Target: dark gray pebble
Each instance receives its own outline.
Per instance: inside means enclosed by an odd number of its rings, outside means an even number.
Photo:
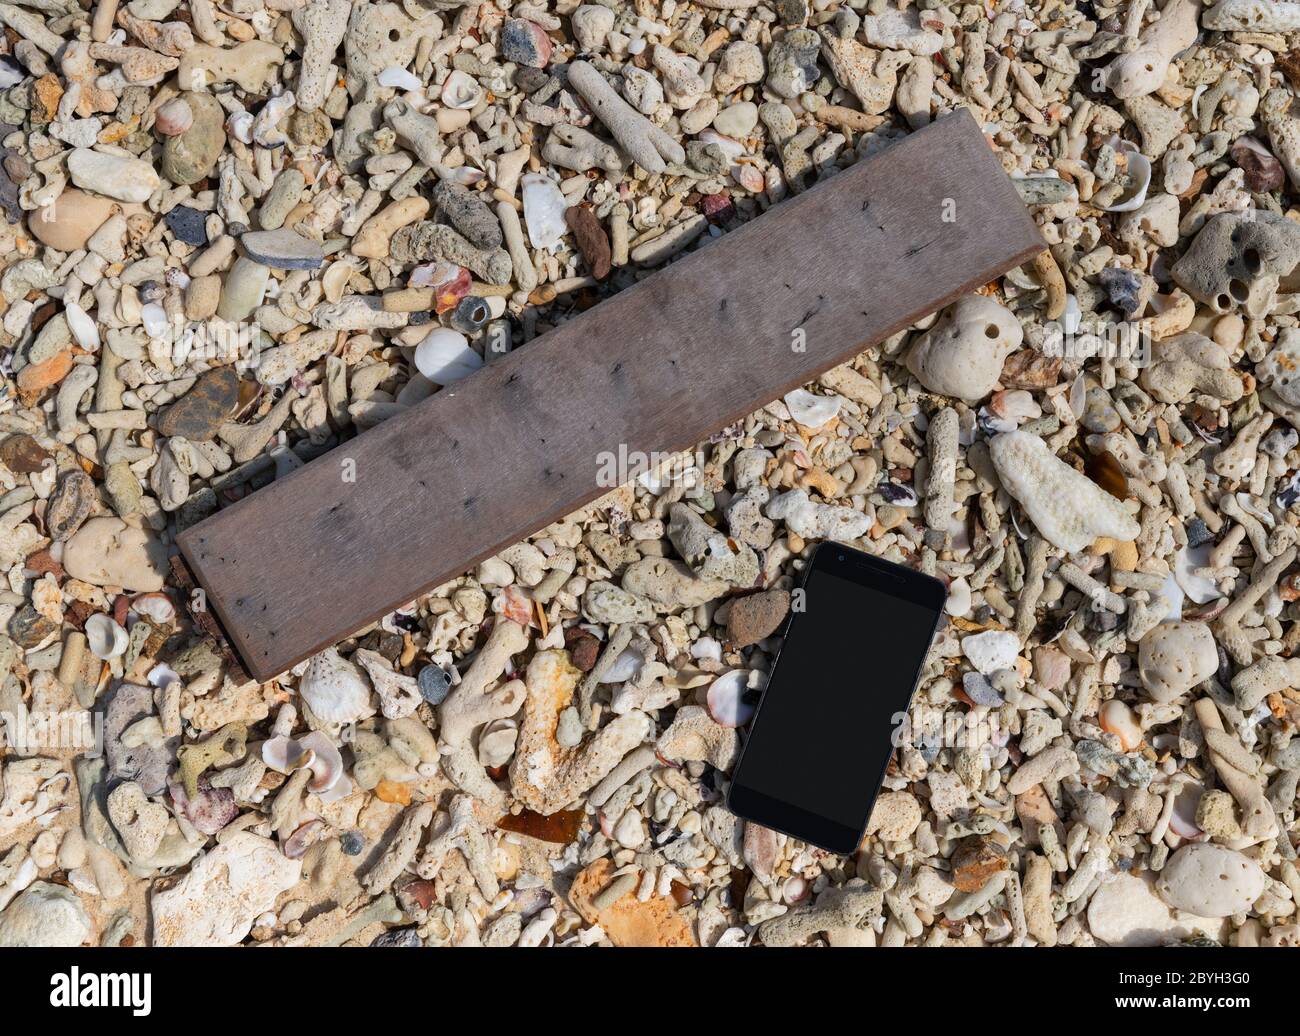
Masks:
[[[414,927],[389,929],[377,937],[371,942],[370,947],[419,947],[423,945],[417,931]]]
[[[486,323],[491,315],[490,307],[485,299],[471,295],[462,298],[451,315],[450,322],[453,328],[467,334],[477,333]]]
[[[1213,541],[1214,536],[1201,518],[1192,518],[1185,527],[1189,547],[1196,547]]]
[[[365,840],[361,834],[356,830],[345,832],[340,838],[340,846],[345,855],[354,856],[358,856],[363,851],[365,844]]]
[[[1101,271],[1097,278],[1107,294],[1109,301],[1127,317],[1132,317],[1137,311],[1141,294],[1143,281],[1141,275],[1135,271],[1119,267],[1110,267]]]
[[[207,213],[185,206],[177,205],[164,214],[164,218],[169,228],[178,239],[192,246],[204,246],[209,242],[205,224]]]
[[[418,674],[417,681],[420,692],[423,698],[432,705],[436,706],[442,703],[448,695],[450,688],[450,678],[446,672],[437,665],[430,664],[423,667]]]

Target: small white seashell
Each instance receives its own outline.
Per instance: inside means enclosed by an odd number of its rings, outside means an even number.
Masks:
[[[182,97],[176,97],[161,105],[156,112],[154,126],[156,131],[165,136],[176,136],[182,134],[193,125],[193,112],[191,107]]]
[[[646,840],[646,831],[641,814],[635,809],[628,809],[614,825],[612,835],[615,842],[627,849],[633,849],[641,845]]]
[[[1258,520],[1266,527],[1272,529],[1275,524],[1275,520],[1271,513],[1259,506],[1251,494],[1246,492],[1238,492],[1235,496],[1240,507]]]
[[[1110,699],[1099,709],[1099,719],[1102,729],[1119,737],[1123,752],[1135,751],[1143,741],[1142,731],[1132,711],[1127,704],[1117,699]]]
[[[1071,412],[1076,420],[1081,419],[1086,410],[1086,404],[1088,384],[1088,378],[1084,373],[1080,372],[1071,384],[1068,400]]]
[[[644,657],[640,651],[630,648],[623,651],[614,662],[606,673],[601,678],[599,682],[603,684],[614,684],[621,683],[634,678],[644,665]]]
[[[148,620],[155,625],[167,626],[172,623],[176,615],[176,607],[166,594],[159,592],[152,592],[138,595],[131,602],[131,609],[136,615]]]
[[[313,752],[298,741],[290,737],[281,735],[270,739],[263,743],[261,751],[262,761],[271,769],[282,774],[288,774],[299,768],[311,764]]]
[[[816,395],[802,388],[786,394],[783,399],[794,421],[808,428],[819,428],[838,415],[843,399],[836,395]]]
[[[1152,176],[1152,168],[1149,160],[1130,145],[1120,147],[1127,155],[1129,175],[1134,178],[1134,185],[1115,204],[1105,207],[1104,211],[1113,212],[1128,212],[1137,210],[1145,203]]]
[[[752,718],[756,707],[745,700],[749,692],[748,681],[748,672],[744,670],[734,670],[720,677],[711,684],[707,692],[707,705],[709,713],[716,723],[724,727],[734,728],[742,726]]]
[[[453,109],[469,109],[475,107],[483,95],[483,89],[473,77],[461,70],[453,70],[442,85],[440,96],[443,104]]]
[[[346,773],[342,773],[334,785],[328,790],[316,793],[321,802],[327,804],[339,801],[346,798],[352,794],[354,787],[353,783]]]
[[[765,190],[766,182],[764,175],[758,168],[750,164],[737,162],[732,165],[730,171],[734,180],[748,191],[755,194],[761,193]]]
[[[1081,325],[1082,317],[1082,312],[1080,304],[1076,296],[1067,293],[1065,311],[1061,319],[1062,329],[1066,335],[1077,334]]]
[[[703,637],[693,643],[690,648],[690,656],[695,659],[708,659],[720,663],[722,656],[722,643],[711,637]]]
[[[558,245],[567,230],[564,214],[569,205],[557,185],[548,177],[538,173],[528,173],[521,180],[525,221],[532,246],[539,249],[551,249]]]
[[[703,143],[717,145],[724,155],[730,159],[734,160],[742,156],[746,150],[742,142],[711,129],[705,129],[698,136]]]
[[[277,127],[280,122],[295,103],[295,95],[290,91],[281,91],[270,97],[254,119],[251,134],[253,142],[268,149],[280,148],[286,145],[288,141],[286,134]]]
[[[1192,781],[1185,781],[1175,796],[1173,808],[1170,815],[1169,829],[1178,836],[1184,838],[1197,838],[1204,834],[1194,820],[1204,790],[1203,786]]]
[[[1207,577],[1195,574],[1194,569],[1210,566],[1211,545],[1205,544],[1198,547],[1185,547],[1175,554],[1174,578],[1183,592],[1196,604],[1206,604],[1222,596],[1217,585]]]
[[[74,302],[68,302],[65,306],[65,318],[74,338],[80,348],[89,352],[93,352],[99,349],[101,342],[97,325],[84,309]]]
[[[483,180],[486,175],[483,171],[468,165],[462,165],[450,171],[447,178],[463,186],[472,186]]]
[[[423,700],[415,678],[397,672],[384,656],[374,651],[359,648],[354,654],[354,660],[364,668],[381,702],[381,712],[386,719],[398,719],[411,715]]]
[[[232,137],[246,144],[252,144],[252,135],[255,118],[252,113],[245,110],[241,110],[230,115],[226,122],[227,133]]]
[[[123,654],[126,650],[129,640],[126,630],[107,614],[98,613],[91,616],[86,620],[84,630],[91,651],[97,658],[108,660]]]
[[[7,89],[20,83],[27,78],[26,72],[11,59],[0,63],[0,89]]]
[[[165,310],[159,303],[147,303],[141,309],[141,320],[147,334],[152,338],[161,338],[166,332],[170,322]]]
[[[985,407],[980,409],[979,414],[982,421],[989,431],[999,433],[1015,431],[1019,424],[1013,419],[999,416]]]
[[[438,385],[446,385],[468,376],[483,366],[483,359],[469,347],[466,337],[453,329],[440,327],[433,330],[417,346],[414,359],[417,368],[422,375]]]
[[[514,754],[518,737],[518,730],[512,720],[498,720],[488,725],[480,737],[478,748],[479,762],[486,767],[499,767],[510,761]]]
[[[313,776],[307,785],[310,791],[319,795],[334,789],[344,776],[344,767],[341,753],[333,741],[323,731],[312,731],[298,741],[298,745],[310,755],[310,759],[304,764],[311,769]]]
[[[413,268],[408,278],[408,286],[413,287],[427,287],[441,284],[456,279],[462,269],[458,264],[442,261],[436,261],[417,266]]]
[[[182,682],[182,678],[170,667],[164,663],[159,663],[150,669],[146,677],[150,685],[159,688],[164,688],[178,682]]]
[[[1166,577],[1160,593],[1167,605],[1167,610],[1162,622],[1175,622],[1181,619],[1183,606],[1186,596],[1174,572],[1169,572]]]
[[[310,658],[299,682],[298,693],[317,721],[327,727],[336,727],[355,722],[374,715],[375,710],[371,704],[371,690],[369,682],[358,666],[341,656],[335,648],[331,647]]]
[[[972,592],[968,582],[965,578],[960,577],[952,580],[948,587],[948,591],[944,607],[946,613],[955,616],[964,616],[970,611],[972,603]]]
[[[993,394],[986,408],[993,414],[1011,424],[1012,428],[1004,430],[1013,430],[1021,423],[1042,417],[1042,409],[1027,390],[1004,390]]]
[[[420,90],[423,84],[419,78],[407,70],[396,66],[389,66],[380,71],[376,79],[380,86],[410,91]]]

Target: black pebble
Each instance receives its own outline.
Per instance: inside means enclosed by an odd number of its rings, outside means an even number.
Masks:
[[[163,215],[168,227],[178,239],[193,246],[205,246],[209,242],[205,225],[207,213],[184,206],[176,206]]]
[[[1143,284],[1142,276],[1135,271],[1120,267],[1110,267],[1102,270],[1098,276],[1099,282],[1106,291],[1111,304],[1127,317],[1131,317],[1136,313]]]
[[[1212,541],[1214,536],[1201,518],[1194,518],[1187,523],[1185,529],[1190,547],[1196,547]]]
[[[422,942],[415,927],[391,929],[380,934],[371,942],[370,947],[422,947]]]
[[[354,830],[344,833],[340,839],[340,846],[345,855],[354,856],[360,855],[365,845],[365,840],[359,832]]]

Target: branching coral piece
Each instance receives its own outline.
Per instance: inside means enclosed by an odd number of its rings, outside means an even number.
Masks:
[[[759,926],[758,935],[764,945],[778,947],[793,946],[820,932],[834,932],[838,930],[864,931],[881,912],[883,903],[883,893],[859,881],[840,887],[827,888],[811,905],[765,921]]]
[[[416,856],[419,841],[434,815],[434,806],[428,802],[410,807],[406,812],[401,824],[387,850],[362,878],[361,883],[370,894],[378,894],[387,889]]]
[[[1244,836],[1240,844],[1231,847],[1240,848],[1274,837],[1277,832],[1276,817],[1256,774],[1244,768],[1250,764],[1251,755],[1237,740],[1225,731],[1218,709],[1210,698],[1201,698],[1194,704],[1195,714],[1205,736],[1207,754],[1224,786],[1237,802],[1242,814],[1240,824]]]
[[[499,813],[506,809],[506,795],[490,778],[479,760],[472,740],[475,730],[489,722],[511,716],[518,710],[524,699],[525,687],[522,681],[512,680],[498,687],[497,683],[510,657],[528,647],[528,636],[523,627],[513,622],[502,619],[497,624],[465,676],[439,709],[441,765],[452,782]]]
[[[453,797],[448,814],[443,814],[418,864],[417,873],[425,879],[433,879],[443,866],[447,853],[453,850],[459,851],[485,900],[491,902],[497,894],[499,886],[492,866],[491,849],[484,822],[478,816],[473,798],[464,794]]]
[[[565,748],[555,739],[560,713],[572,703],[579,672],[571,663],[566,650],[550,650],[537,653],[527,668],[527,700],[516,753],[510,769],[511,789],[516,799],[545,816],[567,806],[605,777],[627,754],[649,736],[654,727],[647,714],[634,710],[619,716],[577,747]]]
[[[681,163],[685,161],[685,152],[673,138],[625,102],[597,70],[586,62],[576,61],[568,65],[568,81],[589,104],[597,118],[601,120],[630,157],[649,173],[662,173],[666,167],[665,162]]]

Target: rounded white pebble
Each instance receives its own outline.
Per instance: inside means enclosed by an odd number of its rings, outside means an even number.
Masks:
[[[169,319],[164,308],[159,303],[148,303],[141,308],[141,319],[146,332],[151,337],[160,337],[167,331]]]
[[[100,336],[95,321],[88,315],[84,309],[74,302],[68,302],[65,307],[65,318],[74,338],[80,348],[89,352],[97,351],[100,346]]]
[[[436,328],[420,342],[415,351],[415,364],[421,374],[436,384],[445,385],[461,379],[473,373],[483,365],[483,360],[476,352],[468,347],[468,341],[463,334],[448,328]]]

